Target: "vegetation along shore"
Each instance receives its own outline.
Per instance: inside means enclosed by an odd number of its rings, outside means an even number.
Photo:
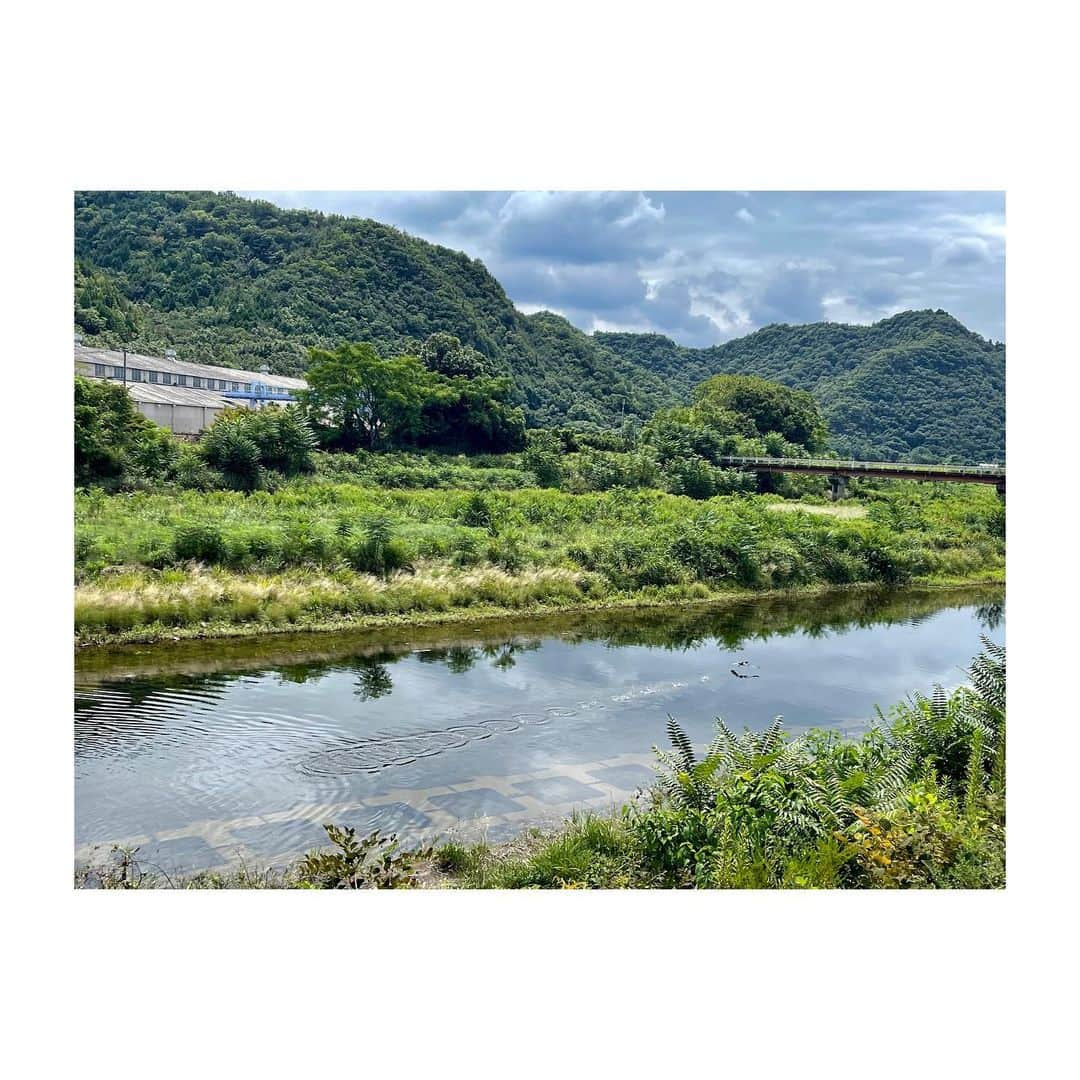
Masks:
[[[841,519],[819,514],[770,513],[771,496],[718,497],[703,501],[652,491],[570,494],[557,491],[389,491],[333,482],[297,481],[274,493],[77,494],[75,630],[81,643],[327,627],[405,619],[430,620],[576,607],[715,599],[752,590],[785,590],[856,584],[947,583],[1000,580],[1005,566],[1000,506],[993,490],[962,487],[940,490],[912,485],[885,485],[865,492],[866,518]]]
[[[317,404],[226,413],[194,443],[183,443],[139,416],[120,387],[76,380],[75,631],[79,644],[245,633],[576,608],[713,599],[740,592],[864,584],[1000,581],[1004,568],[1004,509],[992,488],[860,480],[841,514],[828,513],[822,478],[753,476],[718,466],[729,453],[803,455],[820,451],[827,432],[810,395],[756,379],[720,375],[700,387],[691,406],[662,411],[640,430],[605,436],[543,430],[520,435],[520,449],[473,455],[411,446],[426,405],[380,428],[377,453],[355,444],[370,442],[358,420],[363,392],[331,394],[342,376],[339,356],[309,375]],[[417,374],[412,366],[346,350],[371,383],[393,388]],[[811,512],[775,513],[776,505],[805,506]],[[500,401],[490,405],[510,428]]]

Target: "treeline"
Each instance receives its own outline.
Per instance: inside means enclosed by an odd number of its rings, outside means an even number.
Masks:
[[[491,487],[555,487],[570,491],[653,488],[702,499],[737,492],[810,490],[805,479],[749,475],[722,467],[725,456],[802,456],[823,450],[828,432],[810,395],[752,377],[716,376],[696,389],[690,406],[658,410],[644,426],[626,422],[618,432],[579,432],[569,428],[526,432],[522,411],[509,403],[510,382],[489,359],[449,334],[429,337],[416,356],[381,357],[371,344],[344,345],[333,351],[312,349],[307,385],[295,407],[227,410],[194,444],[182,443],[138,414],[124,389],[114,384],[76,379],[76,485],[118,489],[170,484],[201,489],[272,490],[285,478],[315,471],[317,461],[329,477],[384,486],[472,486],[469,467],[452,467],[448,483],[439,484],[422,463],[409,475],[376,452],[409,450],[480,455],[484,466],[494,466]],[[314,450],[334,451],[317,460]]]
[[[127,344],[153,354],[173,346],[187,359],[300,375],[307,370],[311,348],[332,352],[344,342],[370,342],[381,357],[417,356],[424,341],[436,333],[452,334],[510,380],[508,404],[520,406],[529,427],[569,427],[580,431],[617,429],[628,419],[644,422],[659,409],[686,403],[693,387],[716,373],[755,375],[813,393],[841,454],[872,458],[956,461],[999,460],[1004,453],[1004,347],[983,340],[942,311],[907,312],[869,327],[823,324],[772,327],[710,349],[686,349],[659,335],[587,334],[548,311],[524,317],[480,262],[375,222],[276,207],[268,203],[208,192],[87,192],[75,196],[76,269],[74,318],[77,329],[99,344]]]

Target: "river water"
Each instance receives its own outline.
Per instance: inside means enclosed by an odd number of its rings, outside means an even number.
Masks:
[[[911,691],[958,685],[984,634],[1004,642],[1004,596],[999,587],[953,591],[842,591],[812,598],[763,599],[720,605],[567,616],[462,627],[279,636],[250,640],[87,651],[77,657],[75,709],[75,849],[80,862],[114,844],[139,845],[139,859],[172,872],[234,863],[275,864],[324,842],[323,821],[395,833],[408,843],[441,836],[500,841],[533,824],[551,823],[577,808],[608,809],[652,780],[652,745],[665,742],[665,717],[674,715],[697,743],[709,741],[717,714],[734,729],[763,727],[780,714],[792,734],[819,725],[855,734]]]

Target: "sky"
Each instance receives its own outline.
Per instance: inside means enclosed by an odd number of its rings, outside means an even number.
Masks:
[[[614,330],[663,333],[684,346],[707,346],[738,337],[770,323],[841,322],[867,324],[908,309],[944,308],[973,330],[996,341],[1004,341],[1005,196],[1003,192],[657,192],[646,191],[388,192],[241,191],[288,208],[299,207],[374,219],[482,260],[520,311],[554,310],[585,331]]]

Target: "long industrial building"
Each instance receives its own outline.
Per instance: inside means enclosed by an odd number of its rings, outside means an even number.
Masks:
[[[178,359],[173,355],[158,357],[87,347],[76,341],[74,348],[75,373],[89,378],[123,382],[141,414],[179,435],[196,435],[211,425],[224,409],[238,406],[256,408],[271,402],[287,403],[293,400],[293,392],[307,387],[302,379],[195,363]]]

